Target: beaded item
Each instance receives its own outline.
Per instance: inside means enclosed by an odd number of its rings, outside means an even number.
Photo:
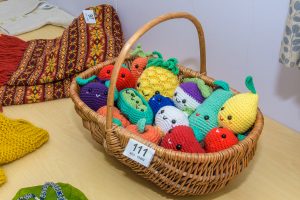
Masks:
[[[187,115],[177,108],[173,106],[164,106],[158,111],[155,117],[155,125],[156,125],[161,128],[161,130],[165,133],[169,132],[168,131],[176,126],[181,125],[189,126],[189,123]]]
[[[179,84],[179,80],[177,76],[179,72],[177,65],[177,59],[171,58],[164,62],[162,55],[158,52],[153,52],[153,54],[159,56],[156,58],[150,58],[147,65],[145,69],[138,80],[137,86],[137,90],[144,96],[147,101],[156,94],[160,94],[166,97],[172,97],[176,88]]]
[[[207,152],[215,152],[223,150],[228,148],[238,143],[238,139],[237,138],[232,131],[229,130],[225,128],[213,128],[206,136],[204,139],[204,145]]]
[[[145,118],[146,120],[146,124],[147,124],[151,125],[153,121],[153,113],[148,103],[140,93],[136,90],[132,88],[128,88],[121,91],[120,91],[118,100],[117,104],[119,108],[123,115],[127,117],[131,123],[135,124],[141,119]]]
[[[256,119],[258,103],[258,96],[255,89],[252,77],[248,76],[245,81],[245,84],[251,92],[247,93],[238,94],[234,96],[227,101],[225,103],[220,110],[218,117],[218,121],[220,126],[225,127],[237,134],[242,134],[252,127]]]
[[[191,128],[187,126],[179,125],[170,130],[164,137],[161,143],[161,146],[167,149],[171,149],[177,151],[192,153],[205,153],[205,151],[198,142],[195,137],[192,128]]]
[[[208,132],[212,129],[218,126],[218,113],[223,104],[230,98],[234,95],[233,94],[232,90],[231,92],[227,83],[222,81],[215,81],[214,83],[215,85],[220,87],[213,92],[203,103],[198,106],[194,113],[189,116],[189,123],[192,128],[193,128],[194,132],[195,135],[198,141],[202,141]]]

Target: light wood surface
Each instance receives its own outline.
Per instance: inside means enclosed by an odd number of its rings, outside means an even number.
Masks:
[[[186,197],[182,198],[166,195],[155,186],[135,174],[129,169],[107,154],[100,145],[93,141],[88,131],[82,125],[81,119],[76,113],[71,99],[64,99],[49,102],[27,105],[4,107],[4,112],[8,117],[25,119],[49,131],[50,137],[49,142],[33,153],[19,160],[3,166],[9,181],[0,187],[0,200],[11,200],[19,188],[42,184],[47,181],[66,182],[71,184],[83,191],[90,200],[111,199],[149,200],[170,199],[233,200],[248,199],[263,200],[267,199],[278,200],[297,200],[300,196],[300,134],[266,117],[264,129],[254,159],[246,169],[224,189],[216,193],[200,197]],[[36,31],[23,35],[22,38],[51,38],[61,34],[62,28],[48,26]]]

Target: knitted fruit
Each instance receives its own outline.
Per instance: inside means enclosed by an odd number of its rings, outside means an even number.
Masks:
[[[215,81],[214,84],[220,87],[220,88],[216,90],[201,104],[197,107],[194,113],[189,116],[189,123],[192,128],[193,128],[194,132],[195,135],[198,141],[202,141],[208,132],[212,129],[216,127],[217,127],[218,123],[218,118],[217,120],[219,110],[225,102],[227,100],[234,95],[232,91],[230,91],[228,84],[222,81]]]
[[[238,143],[238,139],[237,138],[232,131],[229,130],[225,128],[214,128],[207,134],[204,140],[204,145],[207,152],[215,152],[223,150],[228,148]]]
[[[146,125],[145,124],[145,119],[142,119],[141,121],[140,119],[137,125],[132,124],[126,127],[126,128],[134,134],[137,135],[146,140],[152,142],[156,144],[160,141],[161,137],[163,134],[160,129],[160,128],[156,126]]]
[[[185,152],[190,153],[205,153],[205,151],[198,142],[195,137],[192,128],[185,126],[179,125],[181,126],[177,126],[170,130],[168,134],[164,136],[164,137],[161,143],[161,146],[167,149],[171,149],[177,151]]]
[[[121,124],[124,127],[126,127],[131,124],[130,123],[122,114],[118,108],[114,107],[112,108],[113,118],[120,120]],[[104,106],[97,110],[97,112],[98,114],[105,117],[107,114],[107,106]]]
[[[170,98],[162,96],[163,95],[157,94],[150,98],[149,102],[148,102],[153,112],[154,116],[155,116],[159,109],[163,107],[168,105],[170,106],[174,106],[174,104],[172,100]]]
[[[137,90],[144,96],[146,100],[149,100],[152,96],[156,94],[160,94],[166,97],[172,97],[176,88],[179,84],[179,80],[177,76],[179,70],[177,66],[176,67],[177,61],[174,57],[166,61],[164,61],[161,54],[157,52],[152,52],[159,57],[157,58],[150,58],[147,65],[145,69],[138,80],[137,86]]]
[[[135,124],[141,119],[145,118],[146,120],[146,124],[152,124],[153,120],[153,113],[148,103],[140,93],[136,90],[132,88],[129,88],[122,90],[119,95],[119,98],[117,103],[118,107],[123,114],[123,115],[127,117],[131,123]]]
[[[90,79],[87,81],[79,77],[77,77],[76,80],[78,84],[86,84],[81,87],[79,97],[80,95],[80,99],[89,107],[93,110],[96,111],[101,107],[106,105],[107,102],[108,88],[106,85],[99,80],[96,82],[90,82],[88,81],[93,81],[93,79]],[[115,101],[117,98],[117,91],[115,91]]]
[[[181,125],[189,126],[189,124],[188,117],[182,111],[177,108],[173,106],[164,106],[158,111],[155,117],[155,125],[156,125],[161,128],[161,130],[165,133],[169,132],[168,131],[176,126]]]
[[[135,82],[133,77],[129,69],[125,68],[126,67],[121,67],[117,80],[116,85],[117,90],[120,91],[126,88],[131,88],[135,87]],[[98,75],[98,77],[102,80],[110,80],[113,70],[114,66],[112,65],[107,65],[101,69]]]
[[[246,93],[238,94],[234,96],[227,101],[225,103],[218,114],[218,118],[220,126],[225,127],[231,130],[235,133],[243,133],[247,131],[254,123],[256,119],[258,103],[258,96],[255,89],[252,77],[248,76],[245,81],[246,86],[252,93]]]

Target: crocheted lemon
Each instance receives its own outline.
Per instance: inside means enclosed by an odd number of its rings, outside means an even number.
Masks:
[[[172,97],[176,88],[179,84],[179,80],[177,76],[179,70],[176,65],[178,61],[174,58],[171,58],[164,62],[162,55],[158,52],[153,52],[153,54],[158,56],[157,58],[153,58],[149,59],[148,63],[145,69],[138,80],[137,85],[137,90],[144,96],[147,101],[155,94],[160,94],[166,97]]]
[[[243,133],[247,131],[254,123],[256,119],[258,103],[259,96],[256,93],[252,77],[248,76],[245,81],[246,86],[252,93],[248,93],[238,94],[234,96],[227,101],[225,103],[218,114],[218,119],[219,125],[228,129],[236,133]]]

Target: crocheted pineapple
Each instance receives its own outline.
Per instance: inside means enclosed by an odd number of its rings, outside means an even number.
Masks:
[[[246,93],[238,94],[234,96],[225,103],[221,109],[218,115],[219,125],[227,128],[235,133],[239,134],[246,132],[250,128],[251,128],[254,123],[256,119],[258,103],[259,96],[256,93],[252,77],[248,76],[245,81],[246,87],[252,92]]]
[[[177,76],[180,71],[176,65],[178,61],[174,58],[171,58],[164,62],[162,55],[158,52],[153,52],[153,54],[159,56],[156,58],[150,58],[147,65],[145,69],[138,80],[137,86],[137,90],[144,96],[146,100],[149,100],[152,96],[156,94],[160,94],[166,97],[172,98],[173,95],[176,88],[179,84],[179,80]]]
[[[234,95],[233,94],[232,90],[231,92],[227,83],[223,81],[216,81],[215,80],[214,85],[221,87],[217,89],[203,102],[203,103],[198,106],[194,113],[189,116],[189,123],[192,128],[193,128],[195,136],[198,141],[202,141],[210,130],[218,126],[218,113],[223,104],[230,98]]]
[[[153,120],[153,113],[148,103],[140,93],[136,90],[132,88],[129,88],[122,90],[119,94],[118,102],[117,103],[118,107],[122,113],[122,114],[128,118],[131,123],[135,124],[141,119],[145,118],[146,120],[146,124],[152,124]]]

